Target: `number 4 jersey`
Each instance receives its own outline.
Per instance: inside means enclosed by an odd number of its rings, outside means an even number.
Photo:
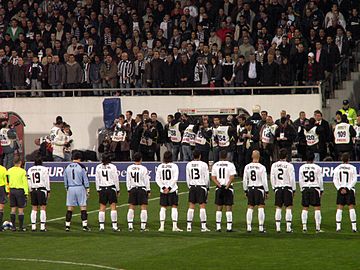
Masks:
[[[307,164],[302,165],[299,170],[299,184],[301,191],[305,188],[309,188],[311,187],[318,188],[322,191],[324,190],[323,185],[323,179],[321,167],[315,164],[311,163],[307,163]]]
[[[134,165],[131,165],[127,168],[126,179],[127,190],[129,191],[133,188],[142,188],[148,190],[146,191],[150,191],[150,179],[149,172],[145,166],[133,164]]]
[[[46,188],[47,191],[50,191],[50,184],[49,173],[48,168],[47,168],[43,166],[34,166],[30,168],[27,170],[28,180],[30,190],[33,189],[42,188]]]
[[[279,161],[274,163],[273,162],[271,169],[271,174],[270,178],[272,187],[275,191],[276,188],[283,187],[287,187],[292,188],[293,191],[297,190],[296,189],[295,176],[295,172],[294,167],[291,163],[284,161]]]
[[[178,181],[179,169],[177,165],[173,163],[163,163],[158,166],[156,173],[156,182],[160,189],[160,192],[163,193],[164,189],[168,188],[170,193],[175,192],[178,190],[177,181]]]
[[[95,178],[96,186],[96,190],[98,191],[103,187],[107,187],[114,186],[116,187],[116,191],[119,191],[119,180],[118,171],[115,165],[111,164],[98,164],[96,168]]]

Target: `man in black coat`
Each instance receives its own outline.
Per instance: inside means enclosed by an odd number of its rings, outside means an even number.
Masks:
[[[340,61],[340,53],[338,48],[333,42],[333,38],[330,36],[328,36],[327,39],[327,43],[324,47],[324,49],[326,53],[326,62],[325,69],[323,69],[327,72],[333,72],[334,69],[336,64]]]
[[[329,123],[324,119],[323,118],[322,112],[320,110],[316,110],[315,112],[314,110],[314,117],[316,121],[315,125],[323,127],[322,128],[323,132],[320,134],[319,139],[320,159],[321,160],[323,160],[327,155],[327,150],[328,144],[330,141],[331,136],[330,135],[331,132]]]
[[[253,53],[252,52],[249,56],[249,62],[246,63],[244,67],[244,85],[247,86],[257,86],[259,83],[260,85],[260,81],[262,74],[262,68],[260,63],[256,61],[255,54]]]
[[[268,62],[264,64],[263,69],[261,83],[262,81],[262,85],[267,86],[274,86],[278,85],[279,77],[279,66],[278,64],[274,62],[274,55],[272,54],[268,54],[267,58],[268,60]]]

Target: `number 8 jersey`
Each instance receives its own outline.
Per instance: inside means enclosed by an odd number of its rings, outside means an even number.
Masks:
[[[324,190],[323,185],[323,179],[321,167],[315,164],[311,163],[307,163],[307,164],[302,165],[299,170],[299,184],[301,191],[305,188],[309,188],[313,187],[314,188],[318,188],[322,191]]]
[[[164,189],[168,188],[170,193],[176,192],[178,190],[177,181],[178,181],[179,169],[177,165],[173,163],[163,163],[158,166],[156,173],[156,182],[160,189],[160,191],[162,194]]]
[[[246,192],[249,188],[254,187],[261,188],[261,187],[266,191],[264,192],[268,192],[268,186],[266,168],[262,164],[253,162],[251,163],[246,165],[244,170],[243,183],[243,188]]]

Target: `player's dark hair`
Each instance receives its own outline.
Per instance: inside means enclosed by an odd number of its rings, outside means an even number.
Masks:
[[[72,160],[82,160],[83,158],[83,154],[79,151],[74,151],[72,154]]]
[[[63,123],[63,118],[61,116],[57,116],[56,119],[56,124],[58,125]]]
[[[125,117],[122,113],[119,117],[120,118],[125,119]]]
[[[201,155],[201,152],[197,150],[194,150],[193,155],[194,159],[200,159]]]
[[[19,155],[15,155],[14,158],[14,164],[20,164],[22,161],[21,157]]]
[[[181,117],[181,113],[180,112],[176,112],[174,115],[175,120],[179,120]]]
[[[137,152],[136,152],[133,157],[133,161],[135,162],[139,162],[142,160],[142,156],[141,153]]]
[[[222,160],[226,160],[227,156],[227,151],[225,150],[221,150],[219,154],[219,158]]]
[[[279,158],[282,160],[287,158],[287,150],[283,148],[279,150]]]
[[[315,156],[314,152],[310,151],[309,150],[306,154],[306,160],[309,162],[313,162],[315,158]]]
[[[42,159],[40,155],[37,155],[34,161],[34,165],[37,166],[41,166],[43,162],[42,163]]]
[[[106,153],[102,155],[102,164],[106,165],[110,163],[111,163],[111,158],[110,154]]]
[[[129,111],[126,111],[126,113],[130,114],[132,117],[133,113],[131,110],[127,110]]]
[[[163,162],[168,163],[172,162],[172,152],[170,151],[166,151],[163,156]]]
[[[342,154],[341,160],[345,163],[349,162],[350,158],[350,156],[348,152],[346,152]]]
[[[153,112],[152,114],[151,112],[151,116],[156,116],[157,118],[157,113]]]

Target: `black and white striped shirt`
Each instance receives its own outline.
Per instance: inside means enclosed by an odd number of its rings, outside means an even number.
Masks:
[[[134,74],[134,63],[128,60],[121,60],[118,65],[118,70],[119,80],[120,84],[130,83],[131,78]]]

